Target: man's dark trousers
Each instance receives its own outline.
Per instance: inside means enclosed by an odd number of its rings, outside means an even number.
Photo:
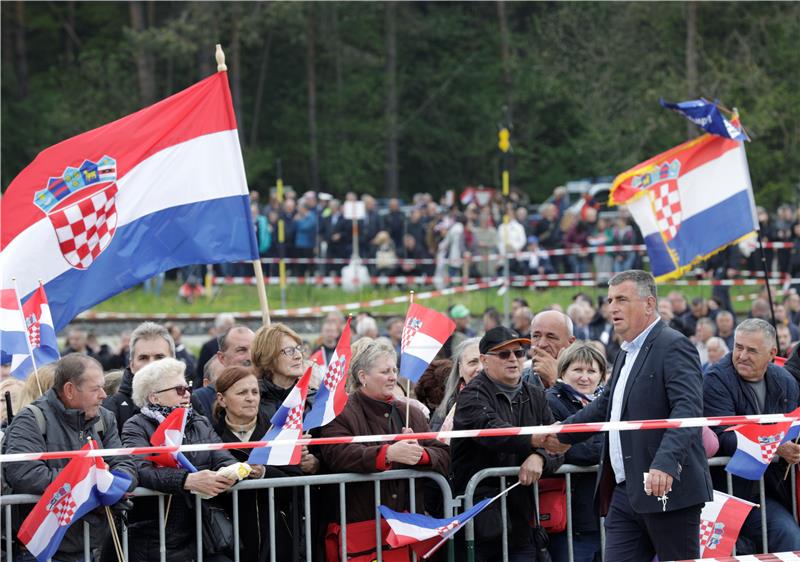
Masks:
[[[649,513],[637,514],[631,508],[626,491],[626,482],[617,485],[613,493],[609,511],[605,519],[606,540],[604,560],[616,562],[651,562],[657,553],[659,560],[682,560],[699,558],[699,528],[702,505],[692,506],[677,510],[660,513]]]

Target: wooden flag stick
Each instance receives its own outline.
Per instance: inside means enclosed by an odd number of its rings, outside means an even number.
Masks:
[[[119,562],[124,562],[124,554],[118,534],[113,516],[109,505],[104,506],[104,507],[108,522],[116,554]],[[87,439],[90,449],[96,449],[97,447],[91,434]]]
[[[410,403],[411,399],[410,392],[410,379],[406,378],[406,421],[405,426],[410,428]],[[414,299],[414,290],[410,290],[409,301],[409,306],[413,305]]]
[[[20,314],[23,318],[23,323],[25,326],[25,338],[33,368],[35,378],[40,395],[44,395],[44,391],[40,379],[36,362],[34,355],[27,324],[24,313],[15,276],[12,280],[16,301],[19,308]],[[41,280],[39,280],[40,286],[41,284]]]

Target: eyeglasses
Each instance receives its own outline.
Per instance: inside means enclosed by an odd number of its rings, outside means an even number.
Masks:
[[[291,346],[283,348],[279,352],[288,357],[293,357],[297,354],[303,355],[307,350],[306,346],[302,345],[295,346]]]
[[[182,396],[191,393],[191,387],[184,385],[175,385],[177,386],[167,388],[162,390],[156,391],[155,394],[167,392],[174,390],[177,394]]]
[[[504,350],[496,352],[487,352],[486,355],[493,355],[504,361],[509,359],[512,353],[516,358],[520,359],[525,357],[527,353],[527,349],[522,348],[514,350]]]

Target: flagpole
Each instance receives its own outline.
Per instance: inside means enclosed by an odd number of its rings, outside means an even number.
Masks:
[[[426,559],[433,554],[464,525],[460,525],[453,530],[445,535],[441,540],[422,556],[423,559]],[[491,499],[486,505],[486,507],[504,495],[517,486],[522,483],[518,480],[516,483],[502,491]]]
[[[44,394],[39,376],[37,367],[29,335],[28,328],[19,294],[18,285],[17,287],[16,277],[12,277],[12,282],[14,286],[15,297],[26,328],[25,334],[25,338],[29,352],[29,355],[33,365],[34,373],[40,395]],[[40,282],[40,287],[41,285],[41,279]]]
[[[410,427],[410,403],[411,399],[410,392],[410,379],[406,378],[406,415],[405,417],[406,421],[405,427]],[[414,290],[412,289],[409,293],[409,308],[414,302]]]
[[[270,318],[268,301],[264,279],[260,259],[256,259],[251,262],[253,266],[256,279],[259,300],[262,317],[262,322],[264,326],[270,326]],[[227,71],[227,66],[225,62],[225,55],[220,43],[215,46],[215,57],[217,64],[217,72]]]
[[[107,517],[114,547],[119,562],[124,562],[125,558],[112,513],[111,512],[110,506],[106,505],[105,510]],[[95,449],[97,448],[93,439],[92,436],[88,436],[87,439],[90,449]]]

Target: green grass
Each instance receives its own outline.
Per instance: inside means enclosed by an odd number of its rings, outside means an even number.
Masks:
[[[175,282],[165,282],[160,298],[146,293],[139,287],[133,288],[99,304],[93,310],[98,312],[137,313],[203,313],[255,311],[259,309],[258,297],[255,286],[233,286],[217,287],[213,299],[202,297],[190,304],[177,297],[178,287]],[[407,291],[372,287],[349,293],[339,288],[309,286],[287,286],[285,298],[285,308],[291,308],[359,302],[405,295]],[[521,297],[526,299],[535,312],[556,303],[566,308],[576,293],[583,291],[594,299],[607,293],[605,287],[567,287],[542,290],[530,289],[511,289],[510,298]],[[479,315],[486,307],[493,306],[503,313],[504,297],[497,294],[497,288],[489,289],[420,301],[427,306],[442,311],[457,303],[465,304],[474,315]],[[711,297],[711,287],[679,287],[668,285],[660,285],[659,295],[665,295],[674,288],[680,290],[690,299],[696,296]],[[370,309],[379,314],[405,314],[408,304],[393,304]],[[271,311],[282,307],[280,287],[269,286],[267,292]],[[761,287],[731,287],[731,295],[756,293]],[[750,300],[733,304],[737,311],[745,311],[749,309]],[[433,290],[427,287],[415,287],[418,292]]]

